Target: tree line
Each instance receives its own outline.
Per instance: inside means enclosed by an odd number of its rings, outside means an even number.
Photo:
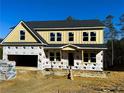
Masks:
[[[118,19],[118,23],[113,23],[114,16],[110,15],[107,16],[103,22],[106,27],[104,31],[105,35],[104,33],[104,37],[106,44],[107,48],[109,48],[105,51],[104,60],[104,64],[106,68],[114,67],[122,65],[124,66],[124,14],[122,14]]]

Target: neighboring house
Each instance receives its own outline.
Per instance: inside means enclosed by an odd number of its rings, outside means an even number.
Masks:
[[[6,60],[15,60],[17,66],[34,66],[42,70],[46,68],[68,69],[71,67],[72,69],[89,70],[102,71],[103,69],[103,52],[106,48],[104,44],[104,36],[103,32],[104,26],[99,20],[65,20],[61,21],[30,21],[24,22],[26,21],[22,21],[16,26],[11,28],[11,31],[2,42],[3,48],[3,59]]]

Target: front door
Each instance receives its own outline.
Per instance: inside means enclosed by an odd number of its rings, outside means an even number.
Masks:
[[[69,66],[74,66],[74,54],[72,53],[68,53],[68,58]]]

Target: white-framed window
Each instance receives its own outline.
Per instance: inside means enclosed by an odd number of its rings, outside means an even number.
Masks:
[[[24,30],[20,30],[20,40],[25,40],[25,31]]]
[[[89,59],[88,54],[89,53],[84,53],[84,62],[88,62]]]
[[[62,37],[62,34],[61,33],[57,33],[57,41],[61,41]]]
[[[89,33],[87,32],[83,32],[83,41],[88,41],[89,37]]]
[[[59,32],[55,33],[50,33],[50,41],[61,41],[62,39],[62,34]]]
[[[90,41],[96,41],[96,32],[90,32]]]
[[[87,52],[82,55],[84,55],[83,58],[84,62],[96,62],[96,53],[95,52],[87,53]]]
[[[50,41],[55,41],[55,33],[50,33]]]
[[[90,62],[96,62],[96,53],[90,53]]]
[[[61,55],[59,51],[57,52],[52,51],[54,52],[49,52],[49,60],[52,61],[61,61]]]
[[[50,61],[54,61],[55,59],[55,53],[54,52],[50,52],[50,56],[49,54],[50,58],[49,56],[50,60]]]
[[[56,52],[56,61],[61,61],[60,52]]]
[[[74,41],[74,33],[73,32],[69,32],[68,35],[68,41]]]

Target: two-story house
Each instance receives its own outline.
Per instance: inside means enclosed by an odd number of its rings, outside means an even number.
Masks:
[[[5,38],[2,42],[3,48],[3,59],[6,60],[12,60],[16,61],[16,65],[19,66],[32,66],[37,67],[37,68],[42,70],[46,68],[67,69],[71,68],[74,69],[85,70],[89,70],[102,71],[103,69],[103,52],[106,48],[104,44],[104,31],[103,33],[104,25],[98,20],[70,20],[66,19],[68,20],[54,21],[26,21],[28,22],[22,21],[14,27],[12,27],[10,32]]]

